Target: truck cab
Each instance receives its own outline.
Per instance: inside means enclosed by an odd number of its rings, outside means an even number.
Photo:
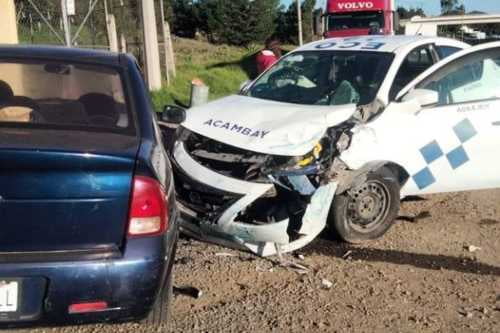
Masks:
[[[329,0],[327,3],[325,23],[326,24],[325,35],[326,38],[337,37],[344,37],[366,35],[370,34],[389,35],[394,35],[397,27],[397,14],[394,0]]]

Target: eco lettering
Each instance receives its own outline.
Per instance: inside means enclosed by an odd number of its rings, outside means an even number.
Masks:
[[[340,10],[349,9],[370,9],[374,7],[374,4],[371,2],[352,2],[350,3],[338,3],[338,7]]]
[[[262,130],[257,130],[243,126],[239,124],[219,120],[210,119],[203,123],[204,125],[217,128],[224,129],[230,132],[237,133],[247,136],[260,138],[262,139],[270,133],[270,131]]]

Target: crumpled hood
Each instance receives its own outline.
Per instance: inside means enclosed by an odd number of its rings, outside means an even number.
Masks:
[[[316,143],[324,136],[326,129],[341,123],[349,119],[356,109],[355,104],[339,106],[308,106],[270,101],[244,96],[234,95],[188,110],[186,120],[182,125],[189,130],[218,141],[244,149],[266,154],[292,156],[301,156],[311,151]]]

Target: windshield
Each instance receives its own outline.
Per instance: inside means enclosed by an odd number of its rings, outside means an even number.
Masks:
[[[333,105],[354,104],[363,105],[371,103],[374,99],[394,58],[391,53],[359,51],[322,51],[320,52],[297,52],[289,55],[276,64],[253,84],[247,92],[248,96],[269,100],[308,105]]]
[[[98,65],[90,65],[51,61],[28,61],[20,62],[0,61],[0,125],[17,126],[47,126],[65,129],[76,128],[124,131],[134,130],[127,104],[120,74],[114,68]]]
[[[384,28],[384,16],[382,11],[376,12],[354,12],[348,13],[330,14],[328,17],[328,30],[330,31],[352,29],[370,29],[371,26],[376,25],[380,28]]]

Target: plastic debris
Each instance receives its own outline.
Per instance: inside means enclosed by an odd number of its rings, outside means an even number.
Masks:
[[[322,279],[321,283],[323,288],[326,289],[331,289],[333,287],[333,283],[330,281],[326,279]]]
[[[347,251],[342,257],[342,258],[347,260],[347,258],[348,260],[352,253],[354,252],[351,250]]]
[[[481,250],[481,248],[473,245],[467,245],[469,246],[465,246],[465,249],[469,252],[473,253]]]
[[[173,290],[175,294],[178,294],[188,296],[196,299],[200,298],[203,294],[202,290],[199,289],[191,286],[183,286],[179,287],[174,287]]]
[[[238,255],[236,255],[231,253],[221,252],[220,253],[216,253],[215,256],[224,257],[234,257]]]

